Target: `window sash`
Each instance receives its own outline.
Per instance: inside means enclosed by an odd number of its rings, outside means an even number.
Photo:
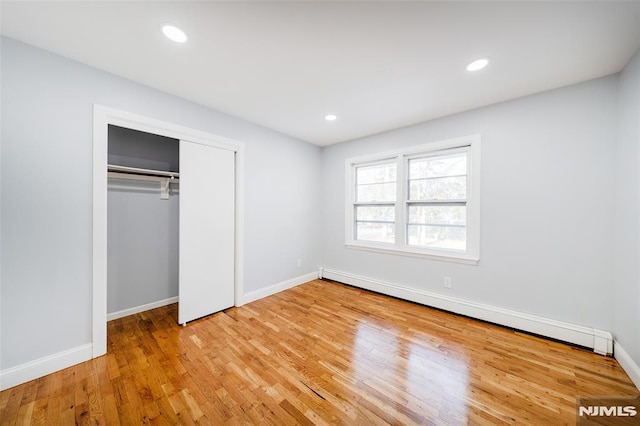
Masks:
[[[354,238],[359,241],[368,242],[373,242],[385,244],[395,244],[396,240],[396,223],[388,221],[356,220],[354,228]]]
[[[445,249],[466,252],[468,244],[467,237],[467,213],[466,202],[444,202],[424,203],[408,203],[406,210],[406,245],[413,247],[435,249]],[[425,216],[432,214],[423,221],[412,220],[412,207],[416,215],[415,210],[425,206],[426,211],[421,214]],[[444,216],[453,215],[453,218],[447,217],[444,220],[439,217],[442,213]],[[455,208],[455,210],[446,211],[451,208]],[[445,208],[438,211],[438,207]]]
[[[394,159],[386,159],[379,161],[356,165],[354,173],[355,189],[355,202],[364,203],[380,202],[385,203],[396,201],[397,193],[396,187],[398,180],[398,169],[397,164]],[[359,177],[359,172],[368,169],[374,169],[378,166],[382,171],[385,167],[389,168],[388,174],[393,176],[388,176],[390,180],[382,180],[378,181],[376,178],[364,180],[364,184]],[[375,191],[375,188],[381,188],[379,191]],[[369,192],[369,197],[364,196]],[[389,194],[385,194],[388,190]]]
[[[468,177],[469,173],[469,147],[457,148],[408,156],[404,165],[408,191],[404,201],[431,201],[454,200],[466,200],[469,183]],[[443,169],[434,171],[428,168],[412,177],[412,163],[422,161],[433,162],[432,166],[438,166],[438,162],[445,164]],[[447,160],[454,160],[447,167]],[[460,166],[464,166],[464,174],[462,170]],[[439,188],[437,183],[442,183]]]

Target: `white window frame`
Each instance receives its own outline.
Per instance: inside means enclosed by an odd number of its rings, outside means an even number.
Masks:
[[[393,151],[351,158],[345,161],[345,246],[349,248],[400,255],[425,258],[467,264],[476,265],[480,258],[480,158],[481,134],[467,136],[440,141]],[[467,150],[467,167],[466,232],[467,238],[465,251],[441,248],[416,247],[408,245],[406,237],[408,214],[408,165],[409,159],[432,154],[436,154],[440,151],[449,151],[462,148]],[[397,184],[395,206],[395,243],[387,243],[358,240],[355,237],[355,218],[356,194],[356,167],[388,162],[394,160],[397,168]]]

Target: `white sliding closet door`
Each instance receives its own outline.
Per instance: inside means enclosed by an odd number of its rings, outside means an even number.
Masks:
[[[235,219],[235,152],[186,141],[180,141],[179,271],[179,323],[184,324],[195,319],[220,311],[234,305]]]

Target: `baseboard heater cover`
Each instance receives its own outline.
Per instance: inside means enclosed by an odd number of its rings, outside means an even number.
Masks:
[[[328,279],[432,307],[501,325],[592,349],[596,353],[603,355],[613,355],[613,335],[608,331],[573,324],[515,311],[478,303],[463,299],[429,292],[327,268],[320,268],[319,277]]]
[[[638,390],[640,390],[640,367],[617,340],[614,344],[615,349],[614,356],[624,370],[635,385]]]

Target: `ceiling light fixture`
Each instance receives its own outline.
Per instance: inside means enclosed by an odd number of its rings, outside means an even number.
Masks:
[[[329,121],[333,121],[337,119],[337,116],[332,114],[330,114],[325,116],[325,120]]]
[[[489,61],[490,60],[486,58],[482,58],[473,61],[467,65],[466,69],[471,72],[480,70],[484,68],[488,65]]]
[[[187,37],[185,33],[177,27],[170,25],[165,25],[162,27],[162,31],[166,37],[175,42],[179,43],[183,43],[187,41]]]

